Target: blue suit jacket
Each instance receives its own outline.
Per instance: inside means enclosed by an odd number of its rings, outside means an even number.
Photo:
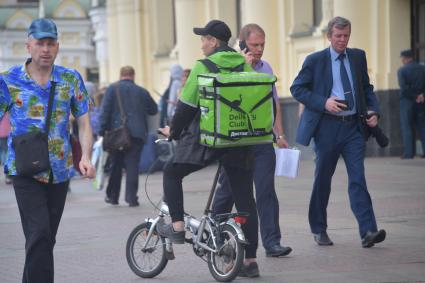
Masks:
[[[402,99],[415,100],[418,95],[425,92],[425,66],[422,65],[416,62],[412,61],[399,68],[397,75],[398,75],[398,80],[400,88],[400,98]]]
[[[106,91],[102,103],[100,119],[100,134],[103,135],[105,131],[115,129],[121,126],[121,119],[118,101],[115,93],[117,84],[119,86],[121,101],[126,117],[126,125],[130,132],[130,135],[134,138],[138,138],[146,141],[148,130],[147,115],[155,115],[157,112],[157,105],[147,90],[137,85],[132,80],[120,80],[118,83],[110,85]]]
[[[305,105],[305,109],[301,117],[297,132],[296,141],[303,145],[308,145],[313,137],[318,124],[325,111],[325,104],[331,93],[333,84],[331,60],[329,47],[325,49],[314,53],[307,56],[299,73],[295,79],[290,89],[293,96],[296,100]],[[379,113],[379,106],[367,73],[367,64],[364,50],[347,48],[347,52],[350,63],[350,68],[352,73],[355,96],[357,108],[357,115],[364,114],[365,111],[371,110]],[[360,97],[360,93],[364,94],[365,109],[361,108],[362,103]],[[359,91],[362,87],[363,92]],[[359,128],[362,129],[359,124]]]

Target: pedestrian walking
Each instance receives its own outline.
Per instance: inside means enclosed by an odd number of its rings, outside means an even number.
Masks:
[[[114,205],[118,205],[121,187],[121,181],[124,168],[126,173],[126,185],[125,200],[130,207],[138,207],[139,203],[137,194],[138,190],[138,167],[143,146],[147,139],[148,130],[147,115],[155,115],[158,111],[157,106],[147,90],[139,86],[134,82],[135,76],[134,68],[130,66],[123,66],[120,71],[120,80],[108,87],[102,101],[100,121],[100,128],[99,135],[104,136],[106,131],[112,130],[124,126],[128,128],[131,138],[131,145],[129,149],[110,152],[111,170],[107,187],[106,192],[105,202]]]
[[[82,79],[78,71],[53,64],[59,51],[58,33],[56,25],[51,19],[41,18],[33,21],[28,30],[28,38],[26,44],[30,57],[23,65],[15,66],[0,74],[0,117],[9,111],[11,126],[11,132],[8,144],[8,158],[5,165],[5,172],[13,178],[13,184],[25,238],[25,262],[22,283],[37,282],[49,283],[54,282],[53,248],[56,242],[56,237],[65,202],[69,180],[74,172],[69,139],[69,117],[71,113],[76,118],[79,128],[79,136],[82,148],[82,155],[79,165],[82,176],[91,178],[95,177],[95,170],[90,161],[92,146],[92,132],[89,120],[89,98]]]
[[[311,230],[318,245],[334,245],[327,233],[327,207],[331,189],[331,183],[339,157],[343,156],[348,174],[348,189],[351,208],[358,222],[362,247],[369,248],[384,240],[386,236],[385,230],[378,230],[371,200],[366,184],[364,162],[366,146],[363,126],[376,127],[378,122],[379,110],[379,105],[369,80],[365,51],[358,49],[347,48],[351,33],[351,22],[343,17],[335,17],[328,24],[327,37],[330,43],[330,47],[307,56],[299,73],[291,86],[291,92],[294,98],[305,105],[297,131],[297,142],[306,146],[314,139],[315,161],[316,165],[314,182],[309,209],[309,221]],[[363,113],[368,113],[368,117],[363,117]]]
[[[275,172],[276,158],[273,144],[269,143],[249,146],[254,156],[253,167],[253,175],[255,186],[256,204],[259,217],[260,229],[263,246],[268,257],[276,257],[288,255],[292,251],[291,247],[281,246],[281,234],[279,220],[279,202],[275,190],[274,174]],[[265,73],[273,74],[273,70],[268,62],[262,59],[265,46],[265,32],[258,24],[247,24],[240,30],[239,41],[245,44],[245,49],[241,51],[245,58],[247,63],[251,65],[255,71]],[[223,170],[220,179],[220,184],[215,195],[213,203],[213,211],[215,214],[219,211],[224,212],[231,212],[234,203],[229,181],[226,174]],[[288,146],[283,130],[281,120],[281,107],[275,86],[273,88],[273,96],[276,107],[274,130],[276,144],[280,148],[287,148]]]

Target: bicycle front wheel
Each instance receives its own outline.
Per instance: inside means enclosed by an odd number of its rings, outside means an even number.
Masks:
[[[208,265],[210,272],[215,279],[220,282],[229,282],[233,280],[238,274],[243,264],[244,250],[241,243],[237,240],[237,232],[233,226],[225,224],[221,227],[220,242],[221,243],[217,243],[218,247],[218,252],[216,253],[210,252],[208,256]]]
[[[128,264],[132,271],[139,276],[145,278],[152,278],[161,273],[167,264],[168,262],[166,255],[165,239],[159,235],[154,231],[149,239],[148,236],[149,230],[151,223],[142,223],[133,229],[128,238],[126,248],[126,255]],[[145,248],[146,241],[148,243]]]

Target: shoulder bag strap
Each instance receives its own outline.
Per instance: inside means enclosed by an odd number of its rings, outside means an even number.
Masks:
[[[46,134],[48,135],[49,134],[51,118],[53,105],[53,101],[55,93],[56,82],[52,81],[51,80],[51,85],[49,98],[48,105],[48,109],[46,117],[45,129],[44,129]]]
[[[357,91],[358,91],[359,112],[361,119],[366,118],[367,114],[367,108],[363,86],[363,81],[362,74],[360,70],[360,63],[361,57],[357,54],[356,54],[353,59],[354,59],[355,75],[358,83],[358,87]]]
[[[118,82],[116,85],[115,92],[117,99],[120,112],[121,122],[122,126],[125,126],[126,121],[126,117],[124,113],[124,112],[120,95],[119,84]]]

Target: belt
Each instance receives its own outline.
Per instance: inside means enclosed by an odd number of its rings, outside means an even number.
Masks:
[[[347,122],[352,121],[357,119],[357,114],[342,116],[333,115],[333,114],[324,113],[323,117],[327,118],[340,121]]]

